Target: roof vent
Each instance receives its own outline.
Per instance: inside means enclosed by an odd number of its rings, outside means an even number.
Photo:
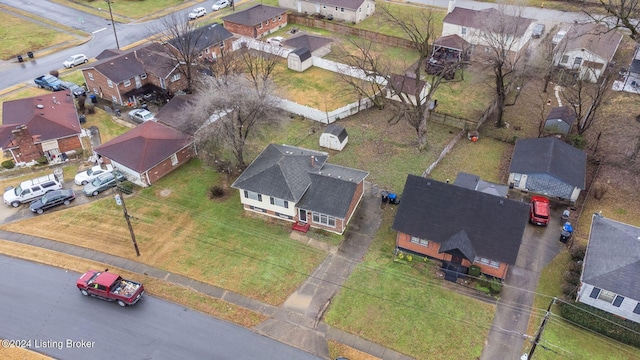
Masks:
[[[128,60],[128,57],[124,57],[125,60]]]
[[[502,199],[498,202],[502,205],[504,204],[504,201]]]
[[[39,109],[44,109],[44,105],[40,104],[38,104],[35,106]]]

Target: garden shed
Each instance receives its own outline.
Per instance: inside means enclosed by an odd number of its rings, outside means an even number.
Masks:
[[[561,107],[556,107],[551,110],[545,121],[544,126],[544,132],[552,134],[560,134],[567,135],[570,131],[572,127],[576,120],[576,113],[571,107],[567,106],[563,106]]]
[[[287,60],[288,58],[288,68],[295,71],[302,72],[311,67],[313,63],[311,53],[309,49],[302,47],[303,48],[298,48],[288,54]]]
[[[324,132],[320,135],[319,146],[339,151],[344,148],[348,141],[348,135],[346,129],[341,125],[333,123],[327,126]]]

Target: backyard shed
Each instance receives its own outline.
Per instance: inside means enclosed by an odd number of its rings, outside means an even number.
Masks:
[[[572,127],[576,120],[576,113],[571,107],[567,106],[560,107],[556,107],[551,110],[545,121],[544,128],[544,132],[552,134],[560,134],[567,135]]]
[[[348,141],[348,135],[346,129],[341,125],[335,124],[331,124],[326,127],[325,131],[321,134],[319,142],[320,146],[331,149],[340,151],[344,148]]]
[[[313,63],[311,53],[309,49],[302,47],[290,52],[287,58],[288,60],[288,68],[295,71],[302,72],[311,67]]]

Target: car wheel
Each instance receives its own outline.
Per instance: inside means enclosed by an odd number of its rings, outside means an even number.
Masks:
[[[125,307],[126,305],[122,300],[118,300],[117,302],[119,306],[120,305],[121,307]]]
[[[43,213],[43,209],[39,209],[36,211],[38,214],[42,214]]]
[[[86,181],[82,181],[81,184],[82,185],[84,186],[85,185],[89,182],[85,180]]]
[[[63,204],[65,205],[69,205],[70,203],[70,201],[69,200],[65,200]]]
[[[15,201],[11,203],[11,206],[15,208],[19,207],[21,203],[16,201]]]
[[[88,64],[88,59],[86,59],[82,62],[86,64],[87,62]]]
[[[99,190],[98,192],[97,190],[93,192],[92,195],[93,196],[97,196],[99,194]]]
[[[81,291],[82,295],[87,296],[90,294],[84,289],[81,289],[83,290],[79,290]]]

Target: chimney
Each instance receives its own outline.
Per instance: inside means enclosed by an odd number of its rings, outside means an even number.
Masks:
[[[24,125],[18,125],[12,132],[13,138],[13,142],[17,148],[21,162],[29,162],[38,158],[41,156],[40,150],[34,143],[33,137],[30,134],[26,126]]]
[[[315,166],[315,157],[313,156],[311,156],[311,165],[312,167]]]
[[[447,14],[451,13],[455,8],[455,0],[449,0],[448,3],[448,9]]]

